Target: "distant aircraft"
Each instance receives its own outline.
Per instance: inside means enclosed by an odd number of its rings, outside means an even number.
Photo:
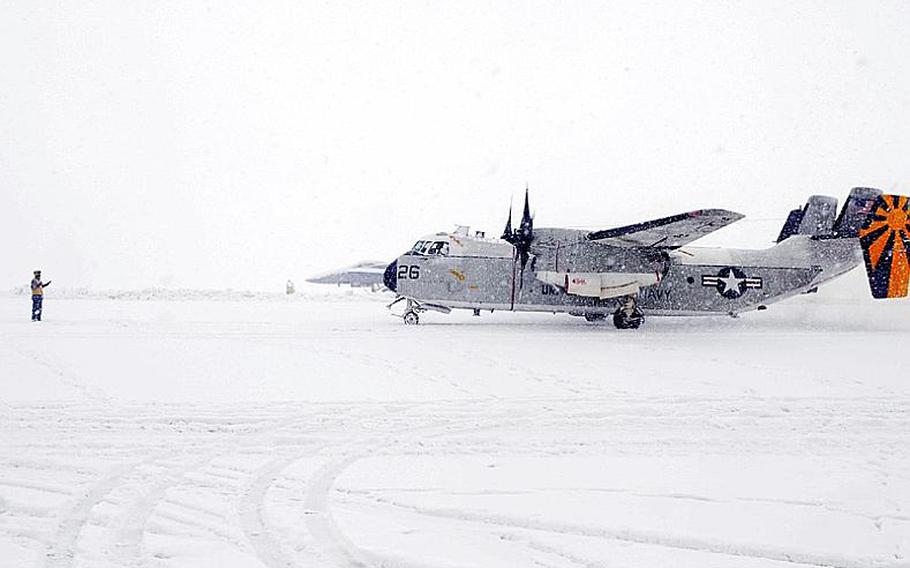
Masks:
[[[339,286],[345,284],[355,287],[368,287],[375,291],[384,289],[383,275],[387,262],[379,261],[363,261],[353,265],[309,278],[306,282],[321,284],[335,284]]]
[[[791,211],[774,246],[761,250],[687,247],[689,243],[740,219],[744,215],[721,209],[704,209],[617,228],[597,231],[534,227],[526,192],[520,228],[512,230],[511,212],[501,239],[491,239],[461,231],[426,236],[384,270],[384,284],[399,295],[391,305],[405,301],[404,323],[417,325],[421,311],[431,310],[447,313],[454,308],[473,309],[476,316],[483,310],[561,312],[595,321],[611,318],[619,329],[638,328],[646,316],[729,314],[765,309],[768,304],[800,294],[817,291],[817,287],[865,262],[872,295],[876,298],[906,297],[910,278],[910,226],[907,196],[887,195],[873,188],[854,188],[837,216],[837,198],[812,195],[804,207]]]

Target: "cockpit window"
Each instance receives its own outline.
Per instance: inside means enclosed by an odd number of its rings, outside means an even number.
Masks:
[[[449,244],[444,241],[427,241],[421,240],[416,243],[409,252],[415,255],[449,255]]]
[[[436,241],[431,244],[428,250],[427,254],[432,255],[448,255],[449,251],[449,243],[442,241]]]

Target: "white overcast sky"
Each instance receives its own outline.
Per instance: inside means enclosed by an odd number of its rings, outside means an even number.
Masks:
[[[842,197],[856,184],[910,193],[910,2],[406,2],[45,2],[30,0],[0,6],[0,289],[24,284],[37,266],[60,287],[135,288],[146,286],[281,289],[285,282],[364,258],[392,259],[423,233],[465,224],[499,234],[511,196],[529,184],[538,226],[613,226],[702,207],[727,207],[757,218],[782,217],[814,192]]]

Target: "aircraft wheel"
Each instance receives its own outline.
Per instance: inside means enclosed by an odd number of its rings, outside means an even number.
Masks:
[[[405,325],[419,325],[419,317],[417,313],[413,311],[407,311],[403,316],[403,320]]]
[[[630,314],[622,309],[618,309],[613,316],[613,322],[616,328],[621,329],[638,329],[644,320],[643,314],[637,309]]]
[[[584,319],[589,322],[600,322],[606,319],[606,314],[598,313],[584,313]]]

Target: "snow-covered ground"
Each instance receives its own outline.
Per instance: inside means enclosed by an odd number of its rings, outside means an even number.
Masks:
[[[541,314],[425,314],[419,327],[406,327],[386,312],[381,295],[305,291],[304,297],[233,293],[72,293],[47,296],[44,323],[28,322],[29,298],[12,294],[0,297],[0,566],[149,567],[503,566],[877,567],[910,565],[910,301],[873,303],[858,273],[837,290],[795,299],[738,319],[650,319],[639,331],[622,331],[570,317]]]

